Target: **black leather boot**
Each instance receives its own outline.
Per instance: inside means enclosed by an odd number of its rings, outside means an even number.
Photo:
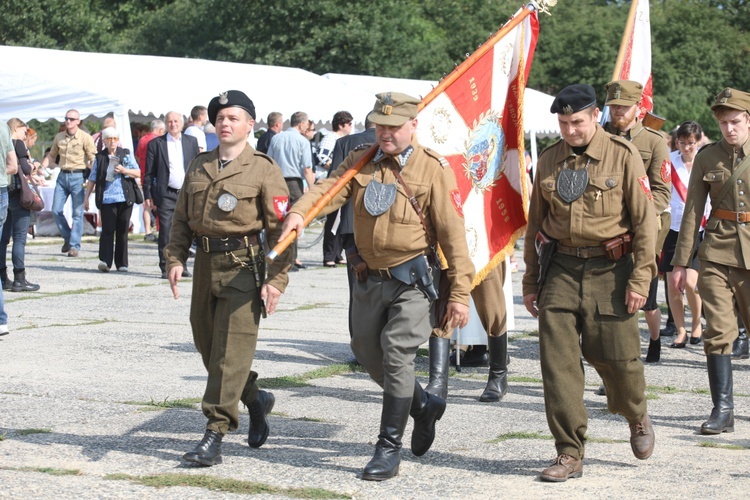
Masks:
[[[8,279],[7,268],[0,268],[0,279],[2,283],[2,289],[5,291],[10,291],[12,288],[12,281]]]
[[[14,269],[14,280],[11,287],[11,292],[26,292],[37,291],[41,288],[38,284],[34,284],[26,281],[25,276],[25,269]]]
[[[507,333],[498,337],[492,336],[488,336],[489,364],[490,365],[487,385],[484,391],[480,396],[479,401],[484,402],[497,402],[501,400],[507,392],[507,364],[508,360],[507,347]]]
[[[429,382],[424,391],[446,400],[448,389],[448,374],[449,368],[448,364],[450,340],[449,338],[430,337],[429,342]]]
[[[183,456],[184,460],[197,463],[204,466],[211,466],[222,463],[221,447],[221,443],[223,436],[219,433],[211,430],[207,430],[203,438],[195,448]]]
[[[384,393],[380,432],[373,457],[363,470],[362,479],[372,481],[383,481],[398,475],[400,462],[400,450],[402,446],[402,437],[409,415],[412,398],[397,398]]]
[[[651,339],[650,341],[648,350],[645,362],[651,363],[660,362],[661,347],[661,343],[660,339],[655,340]]]
[[[260,390],[256,399],[248,405],[250,420],[248,439],[249,446],[253,448],[259,448],[265,443],[269,434],[270,426],[267,416],[273,409],[275,402],[275,398],[272,393]]]
[[[701,434],[719,434],[723,432],[734,432],[733,397],[733,384],[731,356],[726,355],[707,354],[707,367],[712,401],[714,406],[708,420],[701,425]]]
[[[750,345],[746,331],[745,327],[740,328],[738,338],[733,342],[733,346],[731,354],[731,359],[746,359],[750,358]]]
[[[445,400],[435,395],[425,392],[415,379],[415,384],[414,393],[411,405],[410,414],[414,419],[414,427],[412,435],[411,444],[412,451],[415,456],[422,456],[430,449],[435,437],[435,429],[436,421],[441,419],[446,407]]]

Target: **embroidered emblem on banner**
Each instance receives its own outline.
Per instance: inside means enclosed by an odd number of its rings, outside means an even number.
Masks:
[[[451,190],[450,193],[451,199],[453,203],[454,207],[461,218],[464,218],[463,207],[461,197],[459,190]]]
[[[504,157],[506,145],[505,135],[501,125],[501,114],[491,111],[479,119],[470,134],[466,147],[464,168],[466,176],[470,179],[475,189],[485,191],[492,188],[505,170]]]
[[[273,204],[274,210],[278,219],[283,222],[285,219],[289,206],[289,201],[288,197],[284,196],[274,196],[273,199]]]
[[[653,199],[649,181],[647,176],[643,176],[638,179],[639,182],[644,192],[652,202]]]
[[[662,181],[665,183],[671,183],[671,172],[672,168],[671,163],[668,159],[665,159],[662,164],[660,172]]]

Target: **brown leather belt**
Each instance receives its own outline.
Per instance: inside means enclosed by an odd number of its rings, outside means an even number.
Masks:
[[[750,212],[736,212],[727,210],[719,209],[715,209],[710,216],[725,220],[734,221],[739,223],[743,223],[750,222]]]
[[[227,252],[247,248],[254,246],[259,246],[258,233],[237,237],[219,238],[213,238],[199,235],[198,240],[203,251],[207,253],[214,252]]]
[[[606,254],[606,250],[600,246],[576,247],[571,247],[559,244],[557,246],[557,252],[562,254],[586,259],[589,258],[603,256]]]
[[[390,272],[388,268],[382,269],[375,269],[367,268],[367,272],[369,276],[377,277],[385,280],[394,279]]]

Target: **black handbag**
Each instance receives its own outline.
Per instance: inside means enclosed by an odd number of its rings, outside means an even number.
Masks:
[[[30,185],[25,175],[19,172],[17,175],[20,182],[20,206],[31,211],[40,211],[44,209],[44,201],[36,190],[36,188]]]

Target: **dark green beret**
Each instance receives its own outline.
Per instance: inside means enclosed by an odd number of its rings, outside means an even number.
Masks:
[[[557,95],[550,108],[550,112],[554,114],[561,114],[570,115],[590,107],[596,105],[596,93],[592,86],[585,84],[575,84],[563,88]]]
[[[211,123],[215,125],[216,116],[221,109],[232,107],[238,107],[244,109],[252,116],[253,120],[256,118],[255,108],[253,102],[249,99],[245,93],[237,90],[230,90],[226,92],[223,92],[211,100],[207,109],[208,117]]]

